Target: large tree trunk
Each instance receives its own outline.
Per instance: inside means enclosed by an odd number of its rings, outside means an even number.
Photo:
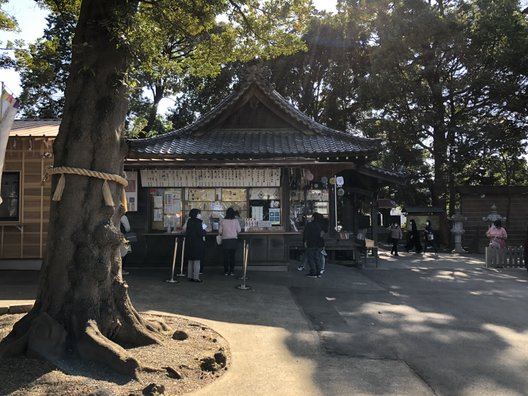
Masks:
[[[441,243],[449,245],[449,235],[447,217],[447,189],[448,185],[447,181],[448,163],[448,147],[446,133],[445,112],[444,101],[442,93],[443,89],[439,76],[435,70],[428,70],[426,79],[431,91],[431,98],[433,109],[434,119],[433,126],[433,144],[434,166],[434,180],[432,194],[432,202],[433,206],[441,208],[444,212],[440,214],[439,221],[439,233]]]
[[[115,206],[106,206],[101,193],[103,180],[67,174],[64,192],[59,202],[52,202],[50,216],[47,251],[42,270],[38,294],[34,308],[20,321],[0,346],[0,356],[12,353],[28,353],[53,360],[70,350],[82,358],[100,361],[119,371],[134,375],[141,366],[122,347],[159,342],[162,325],[145,322],[133,307],[128,296],[126,283],[122,280],[120,250],[121,235],[118,224],[123,210],[119,204],[123,186],[109,181]],[[124,78],[129,62],[126,47],[115,38],[136,11],[137,2],[124,0],[84,0],[73,44],[72,66],[65,94],[65,109],[57,140],[54,145],[55,167],[64,166],[87,169],[123,176],[123,161],[126,150],[123,134],[125,116],[128,103]],[[55,187],[59,176],[54,176]]]

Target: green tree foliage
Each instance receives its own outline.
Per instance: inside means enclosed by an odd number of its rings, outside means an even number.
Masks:
[[[528,54],[522,49],[528,47],[528,22],[526,16],[521,13],[516,1],[493,2],[489,1],[480,1],[460,7],[459,16],[463,21],[466,36],[470,38],[466,53],[462,57],[471,77],[471,83],[469,92],[472,104],[471,112],[465,121],[466,125],[464,132],[459,134],[460,138],[456,146],[459,151],[456,163],[465,165],[466,169],[455,172],[459,183],[484,184],[528,184],[528,172],[526,160],[527,147],[528,73]]]
[[[158,0],[139,3],[138,12],[130,25],[121,27],[124,41],[131,50],[132,62],[127,78],[131,93],[131,109],[128,126],[138,136],[165,131],[169,124],[156,114],[161,100],[168,96],[181,96],[186,83],[183,79],[190,76],[202,78],[219,74],[221,67],[237,60],[246,61],[256,56],[263,59],[273,58],[281,54],[291,54],[305,47],[299,36],[312,9],[306,0],[286,1],[247,1],[238,3],[234,1],[183,1]],[[34,47],[26,56],[19,54],[20,70],[26,70],[27,80],[23,80],[24,90],[28,89],[26,107],[36,115],[42,116],[43,111],[50,107],[51,100],[38,99],[33,93],[38,89],[38,80],[50,81],[41,90],[42,97],[58,99],[64,87],[64,81],[48,78],[52,67],[46,67],[51,51],[58,50],[57,37],[71,39],[72,31],[58,31],[61,19],[50,19],[46,36],[38,47]],[[79,13],[79,0],[50,1],[44,0],[55,16],[67,14],[69,20]],[[65,73],[70,53],[62,49],[55,59],[62,59]],[[56,113],[60,115],[63,106],[57,100]]]
[[[526,150],[527,71],[526,48],[527,22],[516,1],[393,1],[378,0],[369,2],[339,1],[337,15],[315,21],[305,37],[309,47],[308,52],[281,59],[272,66],[279,91],[286,94],[294,103],[318,121],[340,129],[351,130],[358,125],[367,135],[382,137],[387,143],[387,150],[379,163],[386,167],[404,166],[410,170],[410,186],[399,198],[407,203],[433,204],[442,207],[454,202],[453,193],[455,185],[463,183],[484,183],[497,184],[526,182],[526,162],[522,155]],[[332,46],[340,48],[332,52]]]
[[[181,79],[181,90],[168,117],[175,129],[183,127],[188,125],[195,121],[200,115],[204,114],[215,106],[228,95],[232,92],[233,87],[238,83],[238,77],[242,74],[245,63],[239,62],[235,62],[222,68],[219,74],[213,77],[209,76],[195,76],[189,75]]]
[[[28,49],[21,48],[16,51],[17,65],[21,80],[22,91],[20,98],[24,115],[28,118],[39,118],[44,119],[61,118],[64,104],[64,90],[69,73],[71,58],[71,50],[73,33],[77,19],[77,10],[62,9],[61,12],[51,13],[47,18],[47,27],[42,38],[38,39],[36,43],[30,44]]]
[[[18,25],[16,19],[0,9],[0,31],[18,31]],[[4,53],[0,53],[0,68],[6,68],[13,67],[14,63],[11,57]],[[4,51],[13,47],[13,43],[9,42],[1,42],[0,40],[0,45]],[[4,4],[6,4],[8,0],[0,0],[0,8]]]
[[[353,130],[361,116],[361,105],[358,100],[358,91],[366,72],[365,63],[366,57],[364,53],[367,46],[368,37],[362,25],[350,22],[344,14],[332,15],[322,14],[317,18],[312,19],[309,29],[304,38],[309,50],[269,62],[269,66],[272,72],[272,79],[278,91],[285,96],[301,110],[319,122],[340,130]]]

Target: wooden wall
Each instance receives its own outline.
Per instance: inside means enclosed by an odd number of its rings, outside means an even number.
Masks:
[[[19,223],[0,222],[0,259],[39,259],[43,257],[47,240],[50,200],[50,180],[43,184],[41,182],[47,168],[54,162],[48,151],[50,146],[44,144],[47,138],[25,137],[10,137],[6,154],[4,171],[20,171],[20,177],[21,193],[19,198],[20,218]]]
[[[457,188],[460,194],[461,210],[461,214],[469,219],[464,224],[465,233],[463,236],[463,245],[468,248],[473,252],[483,253],[485,247],[488,243],[485,233],[488,227],[483,218],[488,216],[491,212],[491,206],[495,204],[498,213],[507,219],[502,222],[508,233],[508,246],[520,246],[526,237],[528,228],[528,187],[514,186],[467,186]]]

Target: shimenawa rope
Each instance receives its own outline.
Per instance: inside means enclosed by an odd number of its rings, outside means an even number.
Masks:
[[[128,186],[128,182],[123,176],[80,168],[66,167],[50,167],[46,172],[43,182],[47,180],[50,175],[59,174],[61,175],[52,198],[53,201],[60,201],[65,187],[65,175],[68,174],[97,178],[103,180],[102,191],[106,206],[115,206],[113,200],[111,192],[107,181],[112,181],[122,185],[124,187]],[[124,189],[123,190],[123,194],[125,194]],[[126,199],[124,201],[126,204]]]

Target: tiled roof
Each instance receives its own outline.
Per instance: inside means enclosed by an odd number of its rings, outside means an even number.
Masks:
[[[365,164],[360,167],[356,168],[358,172],[366,175],[371,176],[398,184],[404,185],[406,181],[407,174],[403,172],[394,171],[381,168],[369,164]]]
[[[227,156],[241,158],[262,157],[306,156],[310,157],[327,156],[341,156],[371,151],[370,147],[362,141],[357,141],[347,136],[337,136],[333,134],[326,136],[320,134],[304,135],[292,129],[251,129],[237,130],[215,129],[197,137],[187,134],[173,137],[169,139],[153,139],[150,144],[136,144],[136,140],[130,142],[134,152],[140,156],[144,155],[153,156],[174,156],[182,158],[199,156],[208,157]]]
[[[381,142],[377,139],[371,139],[358,136],[359,131],[345,132],[332,129],[318,123],[297,109],[261,79],[253,77],[249,79],[237,90],[228,96],[214,108],[191,125],[169,133],[150,138],[129,140],[130,149],[129,157],[155,156],[159,157],[174,156],[185,158],[196,157],[224,157],[236,158],[301,156],[305,157],[330,156],[365,155],[379,152]],[[281,112],[281,119],[288,120],[289,127],[262,127],[258,125],[248,128],[234,128],[226,129],[214,124],[221,118],[226,119],[226,115],[235,112],[239,103],[248,99],[248,95],[255,95],[264,107],[274,107],[273,113]]]
[[[55,137],[57,136],[60,124],[60,120],[15,120],[9,134],[10,137],[18,136],[19,137]]]
[[[440,208],[436,207],[404,207],[402,210],[403,213],[414,214],[426,214],[441,213],[445,213],[443,212],[445,211]]]

